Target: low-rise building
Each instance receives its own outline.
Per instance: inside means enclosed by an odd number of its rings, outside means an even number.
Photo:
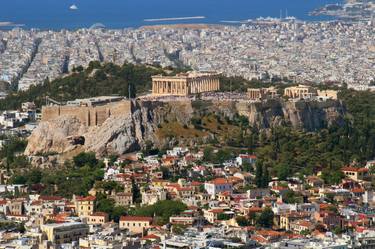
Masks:
[[[113,195],[112,194],[112,198],[114,199],[116,205],[119,206],[129,206],[133,205],[133,197],[132,193],[120,192],[122,193],[117,193]]]
[[[148,228],[151,226],[153,220],[151,217],[135,216],[122,216],[120,219],[120,226],[119,224],[120,229],[127,229],[132,233],[137,234],[142,233]]]
[[[255,163],[257,158],[256,155],[242,154],[240,154],[236,159],[236,163],[241,166],[245,163],[252,164],[254,164]]]
[[[80,240],[78,239],[87,235],[89,231],[88,225],[85,224],[80,222],[68,222],[66,223],[60,223],[46,224],[41,226],[41,230],[46,237],[48,241],[57,244],[70,243],[74,241]]]
[[[291,224],[296,221],[301,220],[303,220],[311,218],[311,215],[306,213],[292,212],[291,213],[281,214],[280,217],[280,223],[279,227],[282,229],[289,230],[291,230]]]
[[[94,212],[95,202],[96,198],[93,196],[89,196],[85,197],[75,197],[76,213],[77,211],[78,216],[82,217],[86,217],[92,215]]]
[[[104,224],[109,221],[109,217],[107,213],[101,212],[97,212],[87,217],[87,223],[90,224]]]
[[[364,180],[364,178],[368,176],[369,169],[367,168],[360,168],[348,166],[349,167],[343,167],[341,170],[345,175],[346,176],[351,179],[356,181],[363,180]]]
[[[215,195],[222,192],[227,192],[232,193],[233,184],[226,179],[224,178],[217,178],[213,180],[205,183],[204,187],[208,194],[213,195]]]
[[[222,214],[226,211],[222,209],[211,209],[209,210],[203,210],[204,212],[204,217],[207,221],[211,223],[216,223],[214,222],[218,220],[219,213],[220,214]]]
[[[167,199],[167,193],[163,188],[159,187],[155,187],[148,191],[142,192],[142,205],[150,205],[154,204],[159,201],[162,201]]]

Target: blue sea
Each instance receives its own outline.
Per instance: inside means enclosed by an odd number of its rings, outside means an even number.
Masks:
[[[22,25],[26,28],[53,29],[73,29],[89,27],[96,23],[100,23],[109,28],[118,28],[137,27],[145,25],[162,24],[187,23],[207,23],[214,24],[223,21],[237,21],[261,17],[279,17],[281,11],[283,16],[287,14],[303,20],[318,20],[327,19],[327,17],[313,17],[308,15],[309,11],[329,3],[341,3],[343,0],[0,0],[0,22],[11,22]],[[145,19],[152,19],[186,17],[192,16],[204,16],[204,19],[164,21],[154,22],[146,22]],[[69,7],[73,4],[77,6],[77,10],[70,10]]]

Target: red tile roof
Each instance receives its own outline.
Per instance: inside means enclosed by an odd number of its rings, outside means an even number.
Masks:
[[[140,239],[143,240],[155,240],[160,239],[160,237],[156,235],[152,234],[145,236]]]
[[[260,230],[256,232],[259,235],[266,237],[266,236],[270,236],[274,237],[276,236],[280,236],[284,235],[284,233],[276,231],[270,230]]]
[[[203,183],[195,181],[193,181],[193,183],[192,181],[190,185],[193,186],[201,186]]]
[[[359,172],[366,172],[369,170],[366,168],[360,168],[349,166],[345,167],[344,167],[340,170],[344,171]]]
[[[210,210],[209,211],[209,212],[214,213],[222,213],[225,211],[222,209],[212,209]]]
[[[76,200],[79,201],[95,201],[96,199],[96,197],[94,196],[89,196],[85,197],[76,197]]]
[[[137,221],[148,222],[152,222],[153,219],[151,217],[139,216],[121,216],[120,221]]]
[[[259,207],[251,207],[247,210],[250,212],[262,212],[263,209]]]
[[[102,217],[106,217],[108,214],[104,212],[96,212],[91,215],[92,216],[98,217],[98,216]]]
[[[312,226],[312,223],[306,220],[298,220],[297,223],[299,226],[309,227]]]
[[[41,205],[42,203],[42,201],[39,201],[35,200],[31,202],[31,205]]]
[[[365,192],[364,189],[360,188],[355,188],[350,191],[353,193],[364,193]]]
[[[211,183],[216,185],[220,185],[227,184],[229,183],[227,179],[223,178],[217,178],[213,180],[209,183]]]
[[[238,157],[245,159],[257,159],[256,155],[252,155],[242,154]]]

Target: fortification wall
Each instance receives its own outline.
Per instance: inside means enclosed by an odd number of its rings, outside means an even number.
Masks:
[[[103,124],[108,118],[112,116],[127,115],[131,115],[131,101],[122,100],[118,102],[110,103],[105,105],[92,107],[80,106],[42,106],[42,121],[49,121],[61,116],[73,116],[77,118],[86,126],[99,126]]]
[[[58,106],[43,106],[42,109],[42,121],[46,120],[51,120],[56,118],[60,116],[60,107]]]

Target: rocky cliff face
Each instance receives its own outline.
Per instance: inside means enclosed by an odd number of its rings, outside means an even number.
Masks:
[[[343,117],[345,110],[344,106],[338,101],[329,100],[324,102],[314,101],[307,102],[303,101],[294,102],[294,101],[271,100],[271,101],[260,103],[252,103],[248,104],[244,103],[237,103],[237,109],[240,114],[248,117],[250,122],[251,123],[261,129],[266,128],[283,125],[290,125],[294,128],[309,131],[313,131],[318,130],[336,123],[341,124],[344,122]]]
[[[185,126],[189,126],[193,117],[198,118],[212,113],[231,119],[237,114],[248,117],[251,124],[261,129],[282,125],[290,125],[296,128],[311,131],[317,130],[335,123],[343,123],[344,108],[339,101],[315,102],[285,102],[281,100],[275,100],[264,103],[240,103],[220,101],[198,101],[194,102],[186,101],[166,102],[136,101],[132,103],[132,114],[107,118],[103,125],[94,127],[85,127],[75,116],[63,116],[47,122],[41,122],[31,136],[25,154],[30,155],[53,152],[60,153],[67,153],[79,148],[79,151],[95,151],[98,155],[111,154],[122,154],[140,149],[151,143],[158,147],[162,147],[172,143],[179,143],[178,138],[170,138],[160,137],[157,132],[161,125],[173,122]]]

